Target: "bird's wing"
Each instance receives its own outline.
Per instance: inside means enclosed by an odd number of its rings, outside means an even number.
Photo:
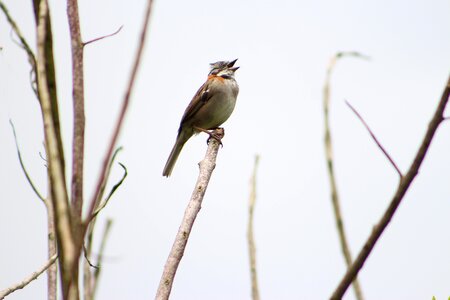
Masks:
[[[181,129],[181,124],[185,123],[186,122],[201,109],[202,106],[211,98],[212,94],[210,91],[210,82],[206,81],[199,89],[196,93],[186,109],[183,116],[181,120],[180,127]]]

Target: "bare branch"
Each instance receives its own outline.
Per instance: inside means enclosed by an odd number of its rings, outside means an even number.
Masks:
[[[51,38],[50,23],[48,4],[46,0],[41,0],[38,7],[37,38],[37,65],[38,87],[43,118],[46,147],[46,152],[48,156],[48,171],[51,190],[51,197],[55,214],[57,238],[60,254],[61,279],[63,288],[63,295],[64,299],[78,299],[78,279],[72,277],[72,272],[78,261],[72,233],[71,218],[65,181],[63,153],[60,134],[58,130],[59,122],[59,118],[57,108],[56,85],[54,87],[54,74],[52,68]]]
[[[39,269],[28,276],[20,282],[16,284],[1,291],[0,292],[0,299],[3,299],[10,294],[20,289],[22,289],[26,286],[31,282],[36,279],[44,272],[53,264],[54,264],[57,258],[57,255],[55,254]]]
[[[202,201],[208,185],[212,173],[215,167],[218,150],[219,150],[220,142],[215,139],[210,139],[205,157],[199,164],[200,169],[198,178],[189,203],[185,211],[184,216],[164,268],[155,299],[158,300],[164,300],[168,299],[170,294],[177,269],[183,255],[195,220],[201,208]],[[222,138],[224,134],[223,128],[219,128],[213,132]]]
[[[81,37],[80,25],[77,0],[67,0],[67,11],[71,40],[72,64],[72,90],[74,121],[73,131],[72,150],[73,157],[72,164],[72,188],[71,207],[74,227],[76,232],[80,231],[78,229],[82,224],[83,192],[84,145],[85,135],[84,88],[84,82],[83,45]],[[76,239],[83,240],[82,236]]]
[[[331,197],[335,219],[337,229],[342,252],[347,266],[348,268],[352,262],[352,258],[346,235],[341,211],[338,191],[334,169],[333,152],[332,141],[329,118],[331,75],[338,60],[346,56],[368,59],[368,57],[357,52],[339,52],[332,57],[327,68],[326,79],[323,91],[323,105],[325,126],[325,136],[324,140],[325,150],[325,154],[327,165],[328,175],[330,183]],[[355,278],[353,282],[353,288],[357,299],[362,300],[363,298],[362,291],[357,278]]]
[[[259,155],[255,155],[254,168],[250,183],[251,189],[249,200],[249,216],[247,234],[249,251],[250,265],[251,280],[252,290],[252,300],[260,300],[258,285],[256,263],[256,249],[254,237],[253,228],[254,211],[256,200],[256,180],[257,170],[259,162]]]
[[[122,30],[123,26],[122,24],[116,31],[110,34],[99,37],[83,43],[83,46],[85,46],[92,43],[99,41],[106,38],[111,37],[117,34]]]
[[[347,101],[344,101],[347,105],[354,113],[362,123],[365,127],[377,145],[391,164],[394,167],[398,174],[401,179],[403,175],[401,171],[398,167],[397,165],[392,158],[378,140],[373,132],[365,121],[355,108]]]
[[[32,188],[35,193],[41,201],[45,202],[45,199],[38,190],[34,184],[32,180],[25,167],[21,154],[17,139],[15,128],[13,123],[12,120],[9,120],[13,132],[15,143],[19,161],[21,166],[22,170],[24,173],[28,182]]]
[[[443,120],[443,114],[446,106],[449,100],[450,90],[450,77],[449,77],[437,108],[428,126],[427,131],[418,151],[408,171],[400,181],[400,183],[386,211],[376,226],[375,225],[372,232],[355,260],[349,268],[331,297],[332,300],[336,300],[341,299],[352,281],[357,275],[372,251],[379,238],[390,222],[412,182],[418,173],[422,163],[426,155],[432,140],[439,126]]]
[[[129,80],[118,119],[106,154],[104,158],[103,163],[97,183],[95,191],[90,203],[90,207],[88,211],[88,220],[94,213],[102,188],[106,179],[106,175],[109,163],[120,132],[122,128],[122,126],[130,101],[135,81],[139,67],[145,43],[148,25],[149,23],[153,0],[148,0],[144,18],[144,21],[137,51]],[[85,222],[84,232],[85,234],[89,222]]]

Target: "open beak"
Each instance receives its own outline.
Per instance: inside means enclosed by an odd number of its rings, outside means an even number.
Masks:
[[[231,66],[232,68],[238,59],[234,59],[236,60],[230,61],[227,65],[227,67],[231,68]]]

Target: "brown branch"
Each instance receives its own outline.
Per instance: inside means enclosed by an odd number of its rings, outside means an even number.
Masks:
[[[153,0],[148,0],[141,34],[140,36],[140,40],[134,62],[129,80],[118,119],[106,154],[104,158],[99,178],[97,182],[95,191],[90,203],[90,207],[88,211],[88,218],[84,225],[84,233],[86,232],[89,222],[99,200],[99,196],[101,192],[101,189],[106,179],[107,168],[117,141],[130,101],[135,81],[139,67],[145,43],[148,25],[149,24],[151,11]]]
[[[73,131],[72,150],[73,157],[72,162],[72,192],[71,203],[72,219],[74,227],[74,232],[78,232],[82,221],[83,195],[83,175],[84,153],[85,128],[84,91],[84,84],[83,45],[81,36],[79,16],[77,0],[67,0],[67,11],[71,41],[72,63],[72,89],[74,121]],[[82,239],[82,237],[74,237],[77,239]],[[73,276],[78,276],[74,272]]]
[[[444,119],[443,114],[448,101],[449,101],[450,89],[450,77],[449,77],[437,108],[428,126],[427,131],[418,151],[408,171],[400,181],[399,185],[386,211],[376,226],[374,226],[373,230],[357,257],[349,268],[331,297],[332,300],[342,299],[343,296],[351,282],[357,275],[367,259],[381,235],[391,220],[405,195],[412,182],[418,173],[421,165],[426,155],[432,140],[439,126]]]
[[[20,289],[22,289],[26,286],[31,282],[36,279],[52,265],[54,264],[57,258],[57,255],[55,254],[40,268],[25,278],[20,282],[13,285],[1,291],[0,292],[0,299],[3,299],[10,294]]]
[[[367,57],[357,52],[339,52],[332,57],[327,68],[326,79],[323,91],[323,105],[325,126],[325,134],[324,141],[328,175],[330,184],[331,193],[331,197],[337,230],[342,252],[346,263],[347,267],[351,266],[352,260],[350,249],[345,231],[341,210],[336,178],[334,171],[333,151],[329,117],[330,96],[331,76],[334,69],[335,65],[339,59],[348,56],[367,59]],[[356,277],[353,281],[353,288],[357,299],[362,300],[363,298],[362,291],[358,280]]]
[[[83,46],[87,46],[89,44],[102,40],[106,38],[111,37],[117,34],[122,30],[123,26],[122,24],[116,31],[110,34],[105,35],[88,41],[83,43]]]
[[[15,128],[13,123],[11,120],[9,121],[13,132],[16,148],[19,161],[20,164],[23,172],[28,182],[35,193],[41,201],[45,202],[45,199],[38,190],[34,184],[32,180],[25,167],[21,154],[17,139]]]
[[[40,0],[38,8],[37,37],[37,66],[38,88],[44,124],[46,152],[48,157],[48,167],[49,181],[51,189],[51,196],[55,216],[56,224],[57,239],[60,251],[60,256],[61,280],[63,288],[63,299],[78,299],[78,282],[77,278],[72,278],[72,271],[77,261],[71,223],[67,191],[65,182],[64,165],[61,138],[56,126],[59,126],[59,118],[57,115],[57,109],[56,86],[53,86],[54,82],[54,70],[48,58],[54,56],[49,52],[52,46],[49,44],[51,40],[48,35],[51,35],[50,26],[50,20],[47,0]]]
[[[201,208],[202,201],[208,185],[212,173],[215,167],[218,150],[219,150],[220,142],[215,139],[210,139],[205,157],[199,164],[199,175],[189,203],[185,211],[183,219],[180,226],[171,250],[167,259],[159,285],[155,299],[158,300],[165,300],[169,298],[176,272],[183,255],[195,220]],[[224,134],[223,128],[218,128],[213,133],[222,138]]]
[[[355,114],[365,127],[379,148],[383,153],[397,172],[400,178],[404,177],[401,171],[398,167],[397,165],[392,158],[378,140],[373,132],[365,121],[355,108],[347,101],[344,101],[347,105],[353,112]]]
[[[256,263],[256,249],[254,237],[253,227],[254,211],[256,200],[256,180],[257,170],[259,162],[259,155],[255,155],[254,168],[250,183],[251,189],[249,200],[249,216],[247,233],[249,253],[250,263],[250,268],[252,291],[252,300],[260,300],[258,285]]]

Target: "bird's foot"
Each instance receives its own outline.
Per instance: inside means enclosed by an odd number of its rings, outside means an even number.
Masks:
[[[194,128],[196,129],[203,132],[208,134],[209,136],[208,141],[207,139],[207,144],[209,144],[211,138],[215,139],[223,148],[223,144],[221,141],[224,136],[224,129],[220,127],[216,128],[212,130],[208,130],[197,127]]]

